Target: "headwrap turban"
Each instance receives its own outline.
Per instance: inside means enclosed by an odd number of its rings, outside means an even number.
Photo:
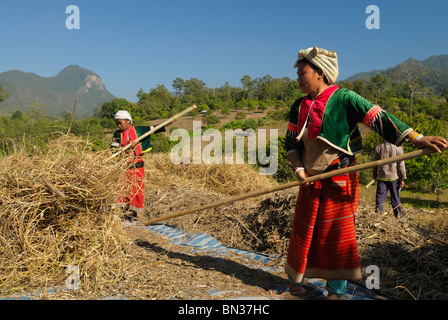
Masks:
[[[119,119],[126,120],[130,120],[131,124],[132,122],[132,118],[129,112],[125,110],[121,110],[117,112],[115,116],[115,120]]]
[[[329,83],[329,84],[333,84],[336,80],[338,76],[338,64],[337,55],[335,51],[331,51],[314,47],[303,50],[300,50],[298,54],[298,59],[293,67],[296,68],[301,60],[305,59],[317,67],[322,70]]]

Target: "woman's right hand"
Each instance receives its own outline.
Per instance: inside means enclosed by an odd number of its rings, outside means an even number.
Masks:
[[[296,177],[300,180],[304,180],[309,177],[306,171],[302,168],[298,170],[297,169],[295,173]]]
[[[431,150],[434,152],[441,153],[442,151],[443,150],[448,149],[448,143],[445,139],[445,138],[437,136],[423,136],[423,137],[416,141],[411,142],[417,147],[417,148],[422,149],[426,148]]]

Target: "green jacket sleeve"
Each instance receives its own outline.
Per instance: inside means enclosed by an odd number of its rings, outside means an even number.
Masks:
[[[349,108],[348,113],[352,119],[354,121],[362,123],[375,131],[387,141],[399,146],[403,142],[406,135],[411,129],[409,126],[391,114],[387,112],[380,107],[375,105],[351,90],[346,89],[344,93],[344,97],[347,107]]]

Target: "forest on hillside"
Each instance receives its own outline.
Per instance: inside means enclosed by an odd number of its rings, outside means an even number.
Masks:
[[[166,119],[194,104],[199,108],[192,112],[192,117],[204,112],[206,128],[256,129],[270,123],[275,125],[288,120],[289,108],[295,100],[303,96],[296,81],[289,78],[274,78],[268,75],[253,79],[245,74],[241,79],[241,87],[232,87],[227,83],[218,88],[210,88],[201,80],[195,78],[187,79],[176,78],[172,83],[173,92],[163,85],[159,85],[146,92],[141,89],[137,92],[138,102],[132,103],[123,98],[117,98],[102,105],[92,118],[73,120],[72,114],[65,111],[59,116],[48,115],[43,105],[35,104],[26,112],[17,111],[7,116],[0,116],[1,147],[0,154],[4,155],[23,149],[32,154],[44,152],[49,140],[54,140],[68,132],[87,138],[93,151],[109,148],[108,135],[116,129],[113,117],[118,110],[127,110],[132,114],[135,124],[143,125],[155,120]],[[443,89],[439,95],[435,93],[416,77],[406,77],[401,81],[390,80],[379,73],[368,80],[340,81],[335,84],[339,86],[351,89],[370,101],[379,105],[425,135],[440,135],[446,137],[448,122],[448,88]],[[448,188],[448,157],[446,151],[444,154],[410,160],[408,164],[408,177],[429,187],[433,191],[439,188]],[[279,151],[279,169],[275,177],[278,181],[283,182],[292,179],[290,167],[285,158],[281,141],[285,138],[280,136]],[[154,152],[168,152],[172,145],[167,135],[159,134],[152,137]],[[364,142],[366,159],[371,156],[375,145],[379,143],[377,135],[369,135]],[[218,115],[229,114],[237,111],[237,119],[232,123],[221,123]],[[266,112],[266,117],[256,120],[246,117],[248,113],[255,111]],[[8,98],[8,93],[0,87],[0,103]],[[404,145],[405,152],[411,151],[413,146]]]

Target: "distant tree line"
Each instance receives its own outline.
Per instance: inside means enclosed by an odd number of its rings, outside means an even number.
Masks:
[[[261,78],[253,79],[246,74],[241,80],[242,87],[233,87],[226,83],[218,88],[208,88],[204,82],[196,78],[185,80],[177,77],[172,84],[174,91],[170,92],[164,85],[159,85],[147,92],[140,89],[137,94],[138,102],[134,104],[120,98],[115,99],[102,105],[96,113],[96,117],[112,119],[116,111],[123,109],[130,111],[137,120],[150,120],[167,118],[194,104],[198,106],[196,113],[204,110],[212,113],[218,111],[224,114],[230,114],[230,109],[236,109],[252,111],[259,110],[266,110],[268,106],[282,107],[289,106],[298,98],[303,95],[300,90],[296,81],[288,78],[274,78],[268,75]]]
[[[394,81],[392,82],[387,78],[379,74],[373,76],[367,81],[359,79],[352,82],[348,81],[339,81],[337,84],[341,87],[351,89],[370,101],[379,105],[392,113],[399,111],[405,112],[410,117],[420,113],[424,113],[432,116],[437,119],[448,121],[448,88],[443,89],[441,95],[433,95],[430,91],[416,75],[410,73],[400,82]]]

